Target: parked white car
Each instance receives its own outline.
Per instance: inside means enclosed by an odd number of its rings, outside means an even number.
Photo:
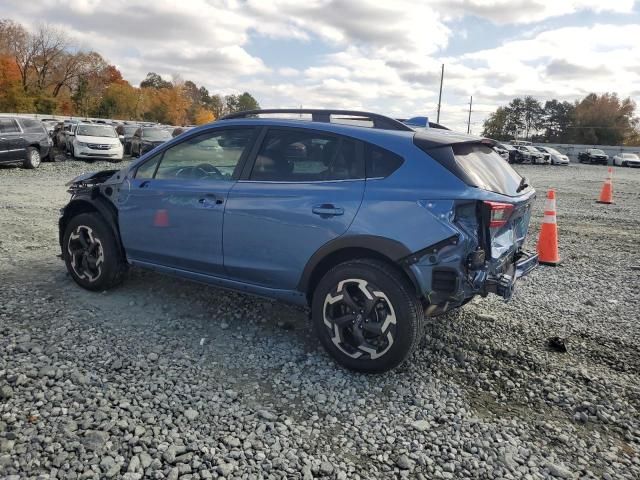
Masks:
[[[613,164],[617,166],[630,167],[640,167],[640,158],[637,154],[633,153],[619,153],[613,157]]]
[[[87,123],[80,123],[71,134],[70,153],[73,158],[82,159],[108,159],[118,161],[123,160],[123,146],[114,127],[110,125]]]
[[[555,149],[550,147],[539,146],[534,147],[543,153],[549,154],[549,158],[551,165],[569,165],[570,161],[568,156],[559,152]]]

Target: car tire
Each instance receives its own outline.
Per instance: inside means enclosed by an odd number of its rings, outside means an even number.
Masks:
[[[40,166],[42,161],[39,150],[34,147],[28,147],[26,151],[26,158],[23,163],[24,168],[30,169],[34,169]]]
[[[391,266],[379,260],[361,259],[339,264],[324,275],[313,292],[312,317],[314,328],[322,345],[339,364],[351,370],[369,373],[379,373],[390,370],[403,363],[418,345],[423,329],[424,309],[409,282]]]
[[[82,213],[70,219],[66,226],[63,238],[63,256],[67,270],[76,283],[87,290],[96,291],[108,290],[121,283],[126,272],[126,264],[118,240],[111,229],[98,213]]]

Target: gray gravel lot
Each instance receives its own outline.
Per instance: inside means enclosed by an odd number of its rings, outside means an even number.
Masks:
[[[607,206],[594,203],[606,174],[604,167],[573,165],[568,167],[518,166],[539,191],[532,224],[531,246],[535,246],[546,188],[557,187],[562,266],[538,268],[522,283],[510,304],[494,298],[476,300],[459,311],[431,320],[422,346],[404,367],[382,376],[353,374],[336,366],[317,344],[304,310],[133,269],[124,285],[110,292],[90,293],[72,284],[58,255],[56,216],[68,197],[63,183],[81,172],[113,167],[105,163],[45,163],[36,171],[0,166],[0,478],[162,478],[175,479],[238,478],[568,478],[640,479],[640,270],[640,193],[640,171],[617,168],[614,177],[615,205]],[[552,352],[546,344],[551,336],[566,337],[567,353]]]

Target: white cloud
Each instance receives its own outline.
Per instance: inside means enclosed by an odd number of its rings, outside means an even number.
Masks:
[[[86,0],[82,1],[52,0],[38,1],[4,0],[3,15],[35,28],[40,21],[60,26],[86,48],[94,49],[122,70],[124,77],[136,84],[151,70],[166,76],[178,75],[204,85],[211,91],[226,93],[242,90],[253,92],[265,107],[325,106],[372,109],[400,116],[435,113],[441,62],[445,64],[445,103],[442,110],[443,123],[464,129],[469,94],[477,100],[475,120],[514,96],[532,95],[544,98],[558,95],[571,100],[591,91],[618,90],[623,96],[638,91],[640,78],[640,26],[637,21],[624,25],[588,25],[549,29],[542,21],[585,11],[600,13],[631,13],[633,0],[399,0],[384,2],[377,0],[185,0],[179,3],[172,0]],[[253,53],[256,45],[267,38],[294,44],[304,60],[287,65],[283,56],[273,65]],[[498,46],[475,51],[473,47],[473,28],[469,28],[478,16],[497,25],[486,32]],[[454,36],[471,45],[465,54],[449,58],[441,54]],[[513,39],[501,39],[501,25],[508,24],[532,25]]]

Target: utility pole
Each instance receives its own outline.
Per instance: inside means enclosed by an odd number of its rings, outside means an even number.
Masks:
[[[443,86],[444,68],[444,64],[442,64],[441,73],[441,79],[440,84],[439,97],[437,111],[437,118],[436,123],[440,123],[440,112],[441,108],[442,90]]]
[[[470,99],[469,106],[468,123],[467,134],[470,134],[470,124],[472,108],[473,96],[471,96]]]

